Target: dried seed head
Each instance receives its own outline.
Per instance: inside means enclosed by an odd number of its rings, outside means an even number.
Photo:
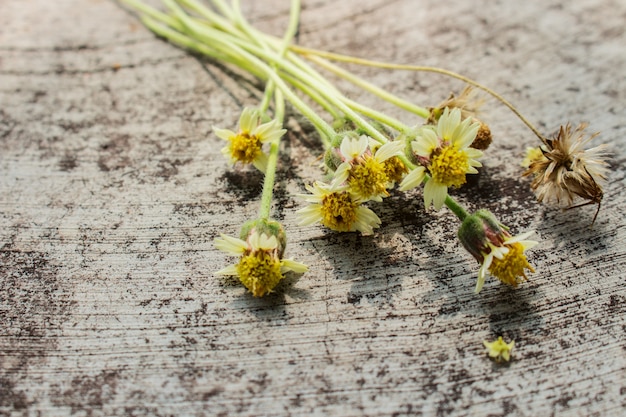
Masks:
[[[607,162],[606,145],[602,144],[590,149],[584,149],[585,145],[599,134],[586,135],[584,131],[587,125],[582,123],[574,130],[569,123],[560,127],[558,134],[552,139],[546,139],[541,149],[543,156],[532,161],[523,175],[532,177],[531,187],[539,202],[543,202],[565,208],[572,208],[590,204],[597,204],[599,210],[603,195],[603,190],[601,185],[606,179]],[[587,201],[574,206],[574,201],[582,199]]]

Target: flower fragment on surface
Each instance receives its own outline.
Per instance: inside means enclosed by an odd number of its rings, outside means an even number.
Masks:
[[[401,190],[407,190],[420,184],[427,173],[430,177],[424,188],[424,203],[427,208],[432,204],[437,211],[442,207],[448,194],[448,187],[459,187],[466,183],[466,175],[478,173],[476,167],[483,166],[477,159],[482,156],[482,152],[469,147],[475,138],[480,125],[469,119],[461,120],[461,111],[457,108],[451,110],[446,108],[438,121],[437,126],[423,126],[418,132],[416,139],[410,143],[415,159],[426,169],[418,171],[414,170],[406,176],[400,186]]]
[[[249,235],[247,241],[222,234],[215,241],[215,247],[232,255],[240,256],[239,262],[217,271],[217,275],[237,276],[245,287],[256,297],[261,297],[271,292],[281,280],[286,272],[292,271],[298,273],[305,273],[308,269],[307,265],[288,259],[281,259],[279,252],[279,243],[275,235],[269,236],[254,229]]]
[[[538,242],[526,239],[535,232],[531,231],[515,236],[511,236],[506,227],[499,223],[493,214],[486,210],[479,210],[464,220],[459,229],[458,236],[462,244],[474,257],[481,265],[479,270],[475,292],[480,292],[485,282],[487,272],[501,281],[516,288],[520,280],[527,280],[526,271],[535,272],[533,268],[528,261],[524,252],[538,244]]]
[[[508,344],[504,342],[503,338],[501,336],[496,340],[492,342],[484,341],[483,340],[483,344],[488,351],[488,355],[492,358],[497,362],[505,361],[508,362],[511,357],[511,353],[515,343],[516,342],[512,341]]]
[[[257,110],[249,108],[245,108],[242,113],[239,120],[239,130],[235,132],[228,129],[213,128],[216,135],[229,143],[221,151],[233,164],[240,162],[244,164],[252,164],[262,172],[265,172],[268,160],[268,155],[264,153],[262,147],[264,143],[275,141],[285,134],[286,130],[282,128],[281,124],[276,120],[261,124],[261,116]]]
[[[374,229],[380,226],[381,222],[377,215],[370,209],[362,205],[362,201],[351,192],[346,184],[341,185],[334,181],[330,184],[317,181],[312,185],[305,188],[312,194],[298,195],[308,201],[309,205],[297,211],[300,220],[299,224],[303,226],[309,225],[319,222],[323,225],[333,230],[343,232],[358,231],[365,235],[372,235]]]

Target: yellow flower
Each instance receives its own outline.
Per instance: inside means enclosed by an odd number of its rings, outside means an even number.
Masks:
[[[424,187],[424,202],[426,207],[433,205],[438,210],[442,207],[448,194],[448,187],[459,187],[466,182],[466,175],[477,173],[476,167],[483,166],[476,160],[483,155],[481,151],[469,147],[475,138],[479,127],[479,123],[474,123],[468,118],[461,122],[461,111],[457,108],[450,110],[446,108],[439,119],[436,127],[430,126],[422,126],[415,140],[410,143],[415,157],[426,169],[412,171],[405,179],[401,185],[401,190],[407,190],[421,183],[426,172],[431,176]]]
[[[258,111],[250,108],[245,108],[242,113],[239,120],[239,129],[236,133],[230,130],[213,127],[215,134],[229,144],[220,150],[232,163],[241,162],[245,164],[252,164],[261,171],[265,173],[268,157],[261,148],[264,143],[271,142],[280,138],[286,131],[276,119],[266,123],[260,124],[261,117]]]
[[[504,342],[501,336],[496,340],[492,342],[483,341],[483,345],[488,349],[488,355],[492,358],[499,362],[503,360],[508,362],[510,360],[511,352],[514,346],[515,341],[512,341],[508,344]]]
[[[379,147],[367,136],[363,135],[356,139],[346,135],[340,144],[339,155],[343,162],[338,166],[334,174],[334,180],[339,183],[347,182],[352,193],[361,201],[371,200],[381,202],[382,198],[388,196],[387,188],[391,185],[391,179],[388,175],[389,167],[384,164],[395,156],[401,155],[404,146],[401,141],[391,141]]]
[[[520,279],[527,279],[525,269],[535,272],[523,252],[539,244],[535,241],[526,239],[535,232],[531,231],[515,236],[511,236],[504,226],[496,220],[492,213],[486,210],[479,210],[465,218],[459,229],[458,234],[460,240],[463,245],[481,265],[478,276],[475,292],[480,292],[484,284],[487,272],[494,276],[504,283],[516,287]]]
[[[297,211],[300,218],[300,225],[309,225],[318,222],[333,230],[342,232],[359,231],[364,235],[373,235],[373,229],[378,227],[382,223],[377,215],[367,207],[362,206],[362,201],[350,192],[347,185],[340,185],[335,181],[330,184],[315,182],[313,186],[307,186],[307,190],[312,194],[301,195],[310,205]]]
[[[535,273],[535,271],[528,261],[524,253],[526,250],[536,246],[538,242],[526,239],[535,232],[531,231],[512,237],[506,237],[500,246],[498,246],[488,243],[490,251],[484,255],[484,260],[479,270],[477,283],[475,291],[477,294],[481,290],[484,284],[487,271],[504,283],[516,287],[518,284],[518,277],[527,280],[525,269]]]
[[[215,247],[232,255],[241,256],[237,264],[231,265],[216,272],[217,275],[223,275],[238,276],[243,285],[256,297],[261,297],[271,292],[283,277],[284,273],[291,271],[298,273],[305,273],[308,269],[307,265],[288,259],[280,259],[279,250],[279,244],[276,236],[269,236],[263,233],[259,233],[253,228],[246,241],[222,234],[220,238],[215,239]]]

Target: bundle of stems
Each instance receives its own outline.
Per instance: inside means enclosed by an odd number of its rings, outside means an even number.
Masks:
[[[313,124],[325,149],[325,164],[331,180],[327,183],[319,181],[307,188],[312,194],[302,196],[312,205],[300,211],[303,225],[317,221],[336,231],[358,231],[369,235],[382,222],[364,203],[378,201],[390,194],[386,190],[398,182],[402,191],[424,185],[424,206],[447,206],[461,221],[458,235],[462,244],[481,264],[476,290],[480,292],[487,271],[504,283],[515,286],[526,277],[525,270],[533,270],[523,253],[537,242],[526,240],[532,232],[513,237],[491,213],[481,209],[471,214],[448,194],[448,188],[463,186],[467,174],[475,174],[481,165],[478,161],[491,139],[488,127],[476,117],[475,108],[480,104],[471,98],[473,91],[468,88],[457,97],[452,96],[435,108],[422,107],[381,88],[330,61],[372,66],[383,69],[433,72],[457,79],[492,96],[512,111],[539,140],[541,145],[528,154],[526,175],[533,176],[532,186],[540,201],[571,204],[578,197],[599,205],[603,193],[598,181],[604,179],[603,146],[586,151],[582,147],[595,136],[583,136],[584,125],[572,132],[568,124],[552,140],[543,135],[506,99],[491,89],[460,74],[440,68],[379,62],[302,47],[293,43],[299,27],[300,0],[292,0],[288,25],[282,38],[259,31],[244,18],[238,1],[210,0],[208,6],[196,0],[161,0],[168,12],[157,10],[140,0],[120,0],[139,13],[143,23],[157,35],[185,49],[244,70],[266,84],[259,108],[243,110],[238,131],[215,128],[215,134],[229,143],[222,151],[233,162],[252,164],[265,173],[264,187],[258,217],[243,225],[239,239],[223,235],[216,242],[217,247],[240,257],[239,263],[217,272],[237,276],[256,297],[271,292],[286,271],[304,272],[307,266],[283,258],[287,236],[279,223],[271,219],[271,204],[287,102]],[[350,99],[314,67],[321,68],[423,120],[424,126],[408,125],[396,118]],[[263,144],[269,144],[269,153],[263,151]]]

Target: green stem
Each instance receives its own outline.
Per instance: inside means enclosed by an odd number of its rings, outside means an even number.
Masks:
[[[342,101],[352,109],[362,114],[371,119],[375,120],[388,126],[396,130],[401,133],[406,131],[410,128],[406,125],[398,120],[392,117],[362,105],[352,100],[346,98],[342,98]]]
[[[321,57],[336,61],[346,62],[361,65],[386,69],[416,71],[437,73],[458,79],[479,89],[491,95],[512,111],[544,144],[547,140],[511,103],[502,96],[493,90],[469,78],[455,72],[436,67],[411,65],[388,63],[364,59],[312,49],[302,47],[294,45],[290,49],[309,59],[313,56]]]
[[[427,118],[430,116],[430,112],[425,108],[416,105],[400,98],[395,95],[390,93],[383,89],[376,86],[346,70],[339,67],[318,56],[312,55],[307,55],[306,58],[322,67],[343,78],[371,93],[395,105],[400,108],[415,114],[423,118]]]
[[[448,195],[446,198],[445,203],[448,208],[458,217],[460,221],[463,221],[469,214],[458,202]]]
[[[282,73],[281,75],[285,80],[308,96],[319,105],[335,119],[339,119],[342,115],[323,97],[319,93],[318,91],[313,89],[309,85],[304,83],[297,78],[291,75],[286,73]]]
[[[277,139],[270,144],[270,150],[265,175],[263,188],[259,212],[259,219],[269,219],[271,208],[278,159],[280,147],[280,139]],[[275,116],[278,121],[282,123],[284,117],[285,107],[285,101],[281,90],[276,90],[274,95],[275,99]]]

